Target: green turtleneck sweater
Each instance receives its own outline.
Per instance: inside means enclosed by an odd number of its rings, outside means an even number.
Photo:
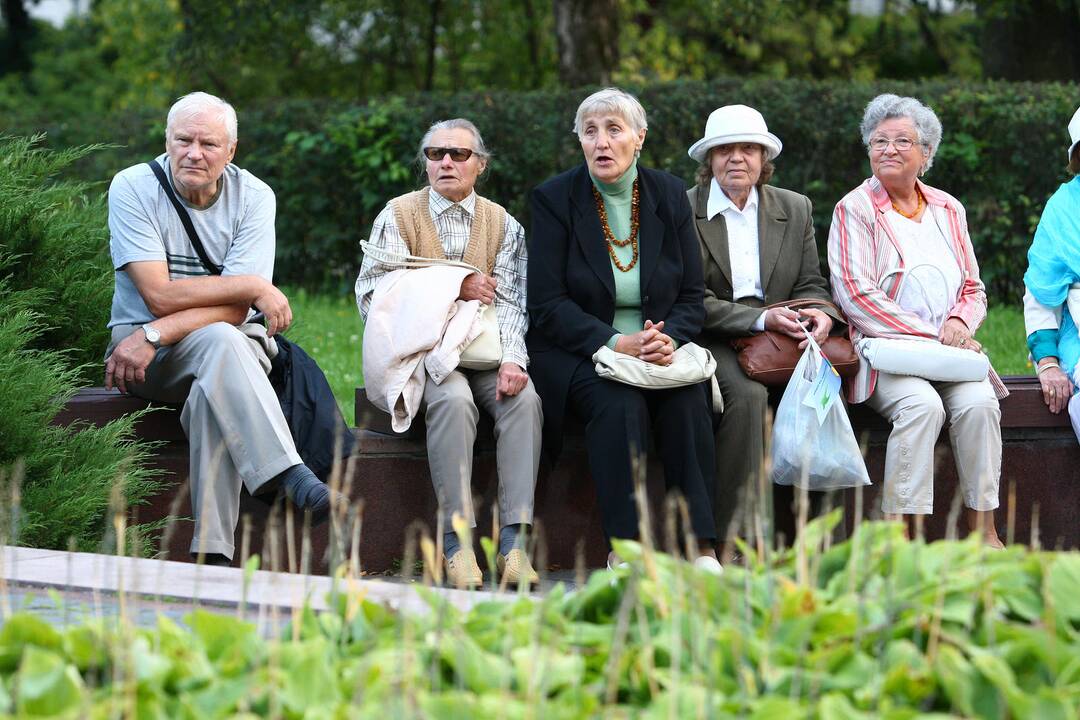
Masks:
[[[613,349],[620,335],[638,332],[643,329],[640,282],[640,247],[639,260],[627,273],[622,271],[612,262],[615,290],[615,310],[613,326],[618,332],[609,339],[607,346]],[[629,236],[631,227],[631,209],[633,184],[638,175],[636,161],[615,183],[604,183],[590,174],[592,181],[602,197],[607,215],[609,225],[615,237],[622,240]],[[623,247],[614,246],[615,254],[624,267],[633,259],[633,247],[629,244]]]

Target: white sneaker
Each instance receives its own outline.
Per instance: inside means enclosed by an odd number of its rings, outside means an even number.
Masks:
[[[723,567],[715,557],[703,555],[696,558],[693,562],[693,566],[697,569],[702,570],[708,573],[719,576],[723,573]]]

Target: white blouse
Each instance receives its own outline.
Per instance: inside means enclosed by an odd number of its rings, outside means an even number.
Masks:
[[[897,301],[902,308],[916,315],[935,328],[940,328],[955,305],[963,282],[963,271],[946,236],[930,212],[925,212],[920,223],[901,215],[893,210],[888,210],[888,219],[895,232],[904,261],[905,271]]]

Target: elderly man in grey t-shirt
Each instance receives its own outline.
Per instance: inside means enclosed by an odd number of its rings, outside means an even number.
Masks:
[[[318,520],[326,516],[330,502],[329,490],[302,462],[267,374],[277,349],[273,335],[288,328],[293,318],[287,297],[273,285],[275,197],[268,185],[231,163],[238,141],[235,109],[219,98],[199,91],[180,98],[168,112],[165,154],[155,159],[188,214],[210,262],[222,268],[220,275],[212,275],[201,261],[168,194],[146,162],[117,173],[109,189],[110,248],[116,275],[105,374],[105,386],[152,400],[184,404],[180,420],[189,440],[191,495],[196,525],[190,552],[205,555],[207,562],[226,565],[232,560],[241,486],[253,494],[280,490]],[[254,308],[264,314],[266,326],[248,321]]]

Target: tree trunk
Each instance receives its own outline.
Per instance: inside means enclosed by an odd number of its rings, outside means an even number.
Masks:
[[[33,26],[24,0],[0,0],[0,15],[3,19],[6,29],[5,37],[0,45],[0,75],[29,71],[32,65],[29,40],[33,31]]]
[[[619,3],[615,0],[553,0],[554,19],[559,57],[559,70],[561,83],[568,88],[591,84],[609,84],[619,56]]]
[[[442,3],[441,0],[430,0],[430,21],[427,39],[427,54],[423,90],[430,91],[434,89],[434,83],[437,45],[438,41],[437,33],[441,7]]]
[[[1048,81],[1073,81],[1080,76],[1080,0],[1031,0],[1025,3],[986,3],[978,7],[984,18],[982,53],[984,75],[988,78],[1009,80]]]
[[[538,25],[533,0],[523,0],[525,18],[526,22],[526,37],[530,66],[530,74],[529,87],[533,89],[539,88],[541,84],[540,49],[540,42],[538,31]]]

